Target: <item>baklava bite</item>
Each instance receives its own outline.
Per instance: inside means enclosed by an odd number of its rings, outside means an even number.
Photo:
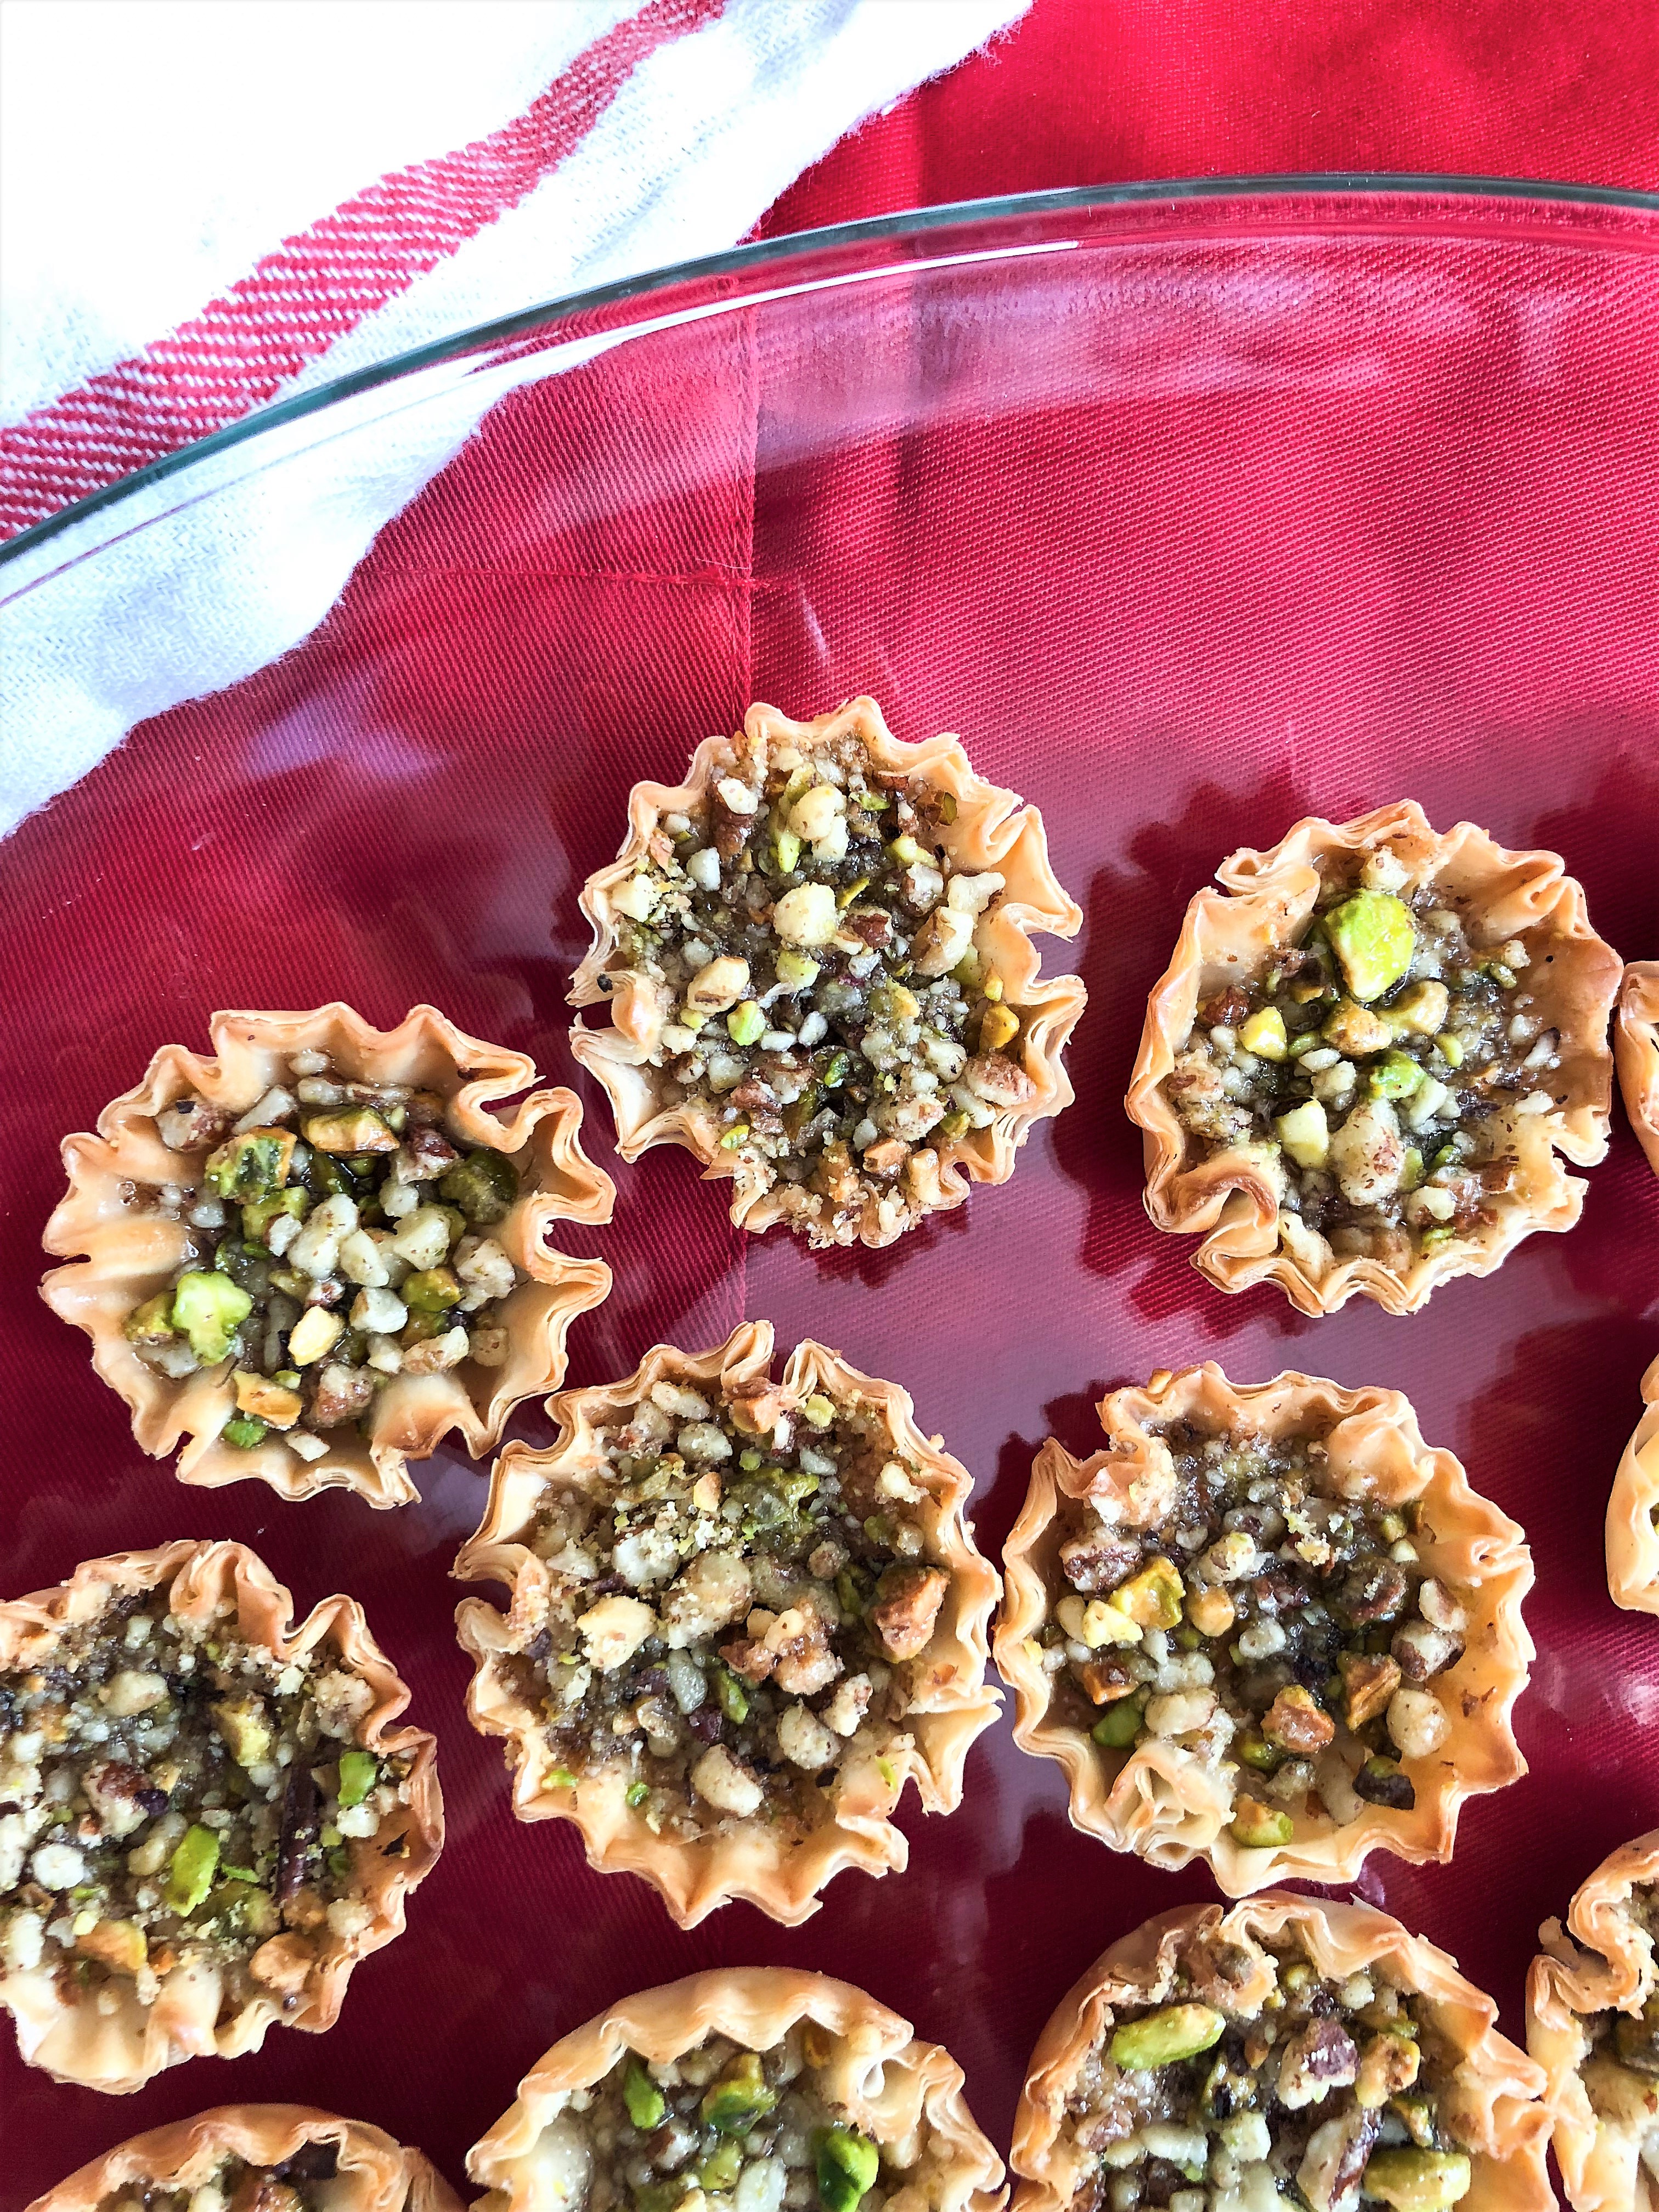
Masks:
[[[1579,1887],[1563,1923],[1552,1918],[1539,1931],[1545,1954],[1534,1959],[1528,1984],[1528,2048],[1548,2074],[1554,2148],[1572,2212],[1659,2212],[1659,1830],[1619,1848]]]
[[[994,1717],[1000,1698],[983,1680],[988,1621],[999,1585],[962,1517],[971,1478],[915,1428],[908,1396],[809,1341],[796,1348],[780,1382],[771,1377],[772,1330],[764,1323],[742,1326],[723,1348],[696,1358],[659,1346],[627,1382],[555,1398],[560,1438],[547,1452],[511,1444],[496,1465],[485,1522],[456,1560],[459,1577],[504,1583],[511,1610],[470,1599],[458,1611],[460,1639],[476,1662],[468,1711],[480,1729],[507,1737],[520,1817],[573,1819],[596,1866],[643,1875],[685,1925],[734,1896],[787,1922],[806,1917],[831,1874],[848,1863],[878,1873],[905,1864],[906,1843],[889,1818],[908,1778],[929,1811],[956,1807],[968,1747]]]
[[[1080,1463],[1051,1439],[1036,1463],[1028,1501],[1006,1547],[1006,1598],[994,1645],[999,1668],[1018,1697],[1016,1741],[1066,1766],[1074,1823],[1166,1869],[1206,1855],[1224,1891],[1238,1896],[1277,1879],[1350,1880],[1378,1845],[1414,1860],[1449,1856],[1462,1797],[1501,1787],[1526,1772],[1510,1723],[1533,1652],[1519,1613],[1533,1571],[1520,1528],[1470,1489],[1455,1459],[1425,1447],[1407,1401],[1380,1389],[1350,1392],[1298,1373],[1237,1389],[1211,1364],[1113,1393],[1100,1407],[1108,1447]]]
[[[516,2102],[468,2154],[468,2174],[489,2188],[477,2212],[1001,2212],[1003,2165],[967,2110],[962,2070],[942,2048],[918,2040],[908,2023],[849,1984],[796,1970],[741,1968],[710,1972],[627,1999],[554,2046],[520,2085]]]
[[[1553,2203],[1544,2162],[1548,2126],[1541,2069],[1496,2031],[1497,2006],[1461,1976],[1449,1955],[1372,1908],[1272,1894],[1229,1910],[1201,1905],[1163,1914],[1115,1943],[1063,2000],[1039,2040],[1016,2117],[1010,2162],[1019,2177],[1014,2212],[1545,2212]]]
[[[609,1028],[574,1027],[572,1048],[611,1096],[623,1158],[667,1140],[691,1148],[712,1176],[733,1176],[732,1219],[754,1231],[782,1221],[817,1245],[886,1245],[930,1212],[962,1204],[971,1182],[1005,1182],[1031,1125],[1071,1101],[1060,1054],[1085,1002],[1076,977],[1040,978],[1032,933],[1074,935],[1082,915],[1050,871],[1041,816],[974,774],[957,738],[895,741],[873,700],[860,699],[805,723],[755,705],[737,735],[700,745],[681,787],[635,786],[621,859],[590,878],[582,898],[596,940],[573,982],[572,1004],[608,1009]]]
[[[532,1061],[467,1036],[429,1007],[416,1008],[396,1032],[377,1032],[337,1005],[307,1014],[216,1014],[210,1026],[216,1057],[204,1061],[175,1046],[158,1053],[143,1085],[104,1110],[97,1133],[64,1140],[71,1188],[46,1230],[48,1250],[89,1256],[46,1276],[42,1295],[93,1336],[94,1365],[132,1407],[137,1441],[159,1455],[185,1439],[179,1478],[213,1486],[257,1474],[292,1498],[339,1484],[385,1507],[416,1498],[405,1466],[456,1428],[474,1454],[493,1443],[514,1405],[562,1379],[569,1323],[606,1295],[611,1276],[602,1262],[558,1255],[544,1240],[554,1220],[608,1220],[614,1191],[580,1150],[580,1105],[568,1091],[537,1091],[506,1121],[488,1106],[534,1079]]]
[[[1656,1173],[1659,1173],[1659,962],[1632,962],[1626,970],[1614,1024],[1613,1048],[1624,1102],[1632,1128]]]
[[[1611,1490],[1605,1528],[1606,1555],[1609,1592],[1616,1603],[1628,1609],[1659,1613],[1659,1358],[1656,1358],[1642,1377],[1641,1392],[1644,1410],[1620,1458]]]
[[[241,2104],[208,2111],[134,2137],[88,2163],[30,2204],[27,2212],[461,2212],[460,2201],[421,2152],[400,2146],[378,2128],[302,2106]]]
[[[1607,1022],[1620,974],[1617,955],[1590,930],[1582,891],[1553,854],[1507,852],[1468,823],[1438,836],[1415,804],[1401,803],[1343,825],[1304,820],[1269,852],[1238,851],[1216,872],[1224,891],[1201,890],[1191,902],[1173,963],[1152,994],[1127,1109],[1146,1132],[1147,1212],[1160,1229],[1205,1235],[1194,1264],[1224,1290],[1275,1279],[1303,1311],[1331,1311],[1358,1293],[1403,1314],[1421,1305],[1437,1282],[1461,1273],[1487,1273],[1532,1230],[1571,1227],[1585,1188],[1555,1158],[1593,1165],[1607,1148],[1611,1079]]]
[[[402,1931],[405,1894],[428,1872],[442,1844],[442,1816],[430,1735],[391,1725],[409,1698],[349,1598],[326,1599],[295,1627],[290,1596],[255,1556],[239,1545],[184,1542],[83,1564],[66,1584],[0,1605],[0,2000],[14,2016],[22,2057],[60,2079],[118,2093],[191,2056],[231,2057],[258,2047],[272,2022],[322,2031],[337,2018],[353,1964]]]

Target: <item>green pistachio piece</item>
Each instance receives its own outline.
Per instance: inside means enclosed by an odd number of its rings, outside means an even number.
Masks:
[[[377,1783],[380,1772],[379,1762],[373,1753],[361,1749],[349,1749],[342,1753],[338,1759],[339,1778],[338,1803],[342,1808],[349,1808],[362,1802]]]
[[[666,2102],[659,2088],[651,2079],[642,2064],[635,2061],[629,2069],[624,2079],[623,2095],[629,2119],[635,2127],[643,2131],[653,2130],[660,2124],[666,2112]]]
[[[307,1117],[301,1126],[306,1141],[320,1153],[349,1158],[355,1155],[372,1155],[397,1150],[398,1137],[376,1109],[366,1106],[343,1109]]]
[[[1373,1097],[1394,1099],[1409,1097],[1422,1086],[1425,1073],[1417,1061],[1403,1052],[1389,1051],[1368,1071],[1368,1088]]]
[[[272,1738],[264,1705],[257,1697],[248,1695],[222,1699],[210,1706],[212,1717],[236,1765],[244,1769],[265,1762],[271,1750]]]
[[[778,2093],[765,2083],[760,2056],[751,2051],[742,2052],[704,2095],[700,2108],[704,2121],[721,2135],[743,2135],[775,2106]]]
[[[756,1043],[766,1028],[766,1017],[759,1005],[751,999],[742,1002],[726,1016],[726,1024],[732,1041],[741,1048]]]
[[[210,1155],[204,1168],[206,1180],[221,1198],[246,1203],[255,1200],[278,1189],[285,1181],[296,1140],[292,1131],[274,1127],[257,1127],[229,1140]]]
[[[858,2131],[845,2126],[817,2130],[813,2140],[818,2197],[825,2212],[853,2212],[876,2180],[880,2157],[875,2143]]]
[[[775,963],[776,981],[792,993],[806,988],[816,981],[821,971],[821,963],[803,953],[787,947],[778,954]]]
[[[1248,1732],[1239,1739],[1236,1747],[1237,1755],[1243,1762],[1261,1771],[1273,1772],[1281,1764],[1285,1754],[1277,1746],[1270,1743],[1261,1734]]]
[[[722,1665],[712,1669],[712,1677],[717,1701],[723,1716],[735,1724],[739,1724],[748,1717],[749,1698],[740,1680],[731,1670]]]
[[[262,1443],[269,1432],[269,1425],[256,1416],[239,1413],[231,1417],[220,1432],[223,1441],[234,1448],[250,1449]]]
[[[824,1091],[836,1090],[846,1085],[852,1074],[852,1061],[849,1054],[844,1051],[839,1050],[831,1054],[820,1077]]]
[[[158,1293],[133,1310],[128,1316],[124,1326],[124,1334],[130,1342],[161,1342],[177,1334],[173,1323],[173,1292],[169,1290]]]
[[[1194,2002],[1169,2006],[1118,2028],[1111,2041],[1112,2062],[1122,2070],[1149,2070],[1193,2057],[1215,2045],[1225,2028],[1224,2015],[1211,2008]]]
[[[428,1313],[441,1313],[459,1304],[463,1293],[458,1279],[449,1267],[441,1266],[413,1272],[398,1285],[398,1295],[413,1310]]]
[[[1312,1099],[1278,1117],[1274,1125],[1283,1148],[1299,1166],[1311,1170],[1324,1168],[1329,1155],[1329,1127],[1324,1106],[1318,1099]]]
[[[1353,998],[1364,1004],[1376,1000],[1406,976],[1415,950],[1415,929],[1410,911],[1400,899],[1388,893],[1360,890],[1325,915],[1325,928]]]
[[[1395,2212],[1443,2212],[1462,2201],[1472,2185],[1471,2161],[1466,2153],[1400,2148],[1375,2151],[1364,2168],[1363,2192],[1395,2209]]]
[[[1273,1061],[1285,1060],[1289,1048],[1287,1034],[1283,1015],[1277,1007],[1269,1006],[1250,1016],[1243,1024],[1238,1033],[1240,1042],[1245,1049],[1260,1057]]]
[[[740,2177],[744,2163],[742,2147],[737,2141],[730,2139],[719,2142],[696,2169],[699,2185],[706,2191],[729,2191]]]
[[[244,1237],[251,1242],[262,1243],[270,1221],[285,1213],[301,1219],[310,1209],[311,1200],[308,1192],[300,1184],[291,1184],[264,1198],[242,1205],[241,1215]]]
[[[1095,1742],[1105,1748],[1124,1748],[1133,1743],[1142,1725],[1144,1709],[1142,1702],[1133,1695],[1111,1703],[1090,1731]]]
[[[902,834],[889,843],[886,848],[889,856],[901,866],[911,866],[923,859],[922,850],[914,837],[907,834]]]
[[[1246,1849],[1266,1849],[1283,1846],[1293,1840],[1294,1823],[1290,1814],[1267,1807],[1255,1798],[1243,1797],[1236,1801],[1234,1818],[1229,1829],[1233,1840]]]
[[[720,1140],[720,1149],[736,1150],[746,1140],[750,1133],[750,1125],[747,1118],[740,1118],[724,1133]]]
[[[637,1779],[629,1784],[624,1793],[625,1802],[630,1809],[636,1809],[646,1802],[650,1794],[650,1785],[642,1779]]]
[[[174,1329],[186,1336],[193,1353],[204,1365],[214,1365],[228,1355],[234,1330],[252,1310],[253,1301],[249,1292],[216,1271],[189,1270],[181,1276],[173,1292],[172,1320]]]
[[[274,1899],[246,1870],[240,1871],[237,1878],[222,1881],[212,1890],[210,1899],[210,1913],[238,1935],[258,1942],[278,1930],[282,1917]]]
[[[474,1228],[491,1227],[504,1218],[519,1196],[520,1177],[512,1160],[498,1151],[480,1147],[447,1170],[437,1184],[441,1197],[459,1210],[467,1223]]]
[[[212,1885],[219,1857],[219,1838],[214,1832],[198,1825],[191,1826],[172,1855],[164,1886],[164,1896],[170,1909],[184,1917],[201,1905]]]
[[[800,857],[801,840],[797,834],[787,829],[778,832],[775,840],[776,866],[779,872],[791,874],[796,868]]]

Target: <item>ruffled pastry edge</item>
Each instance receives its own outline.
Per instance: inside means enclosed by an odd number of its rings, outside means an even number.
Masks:
[[[1613,1050],[1624,1103],[1633,1129],[1656,1174],[1659,1174],[1659,962],[1633,963],[1626,968],[1614,1022]]]

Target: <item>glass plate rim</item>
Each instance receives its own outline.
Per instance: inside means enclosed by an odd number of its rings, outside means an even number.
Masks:
[[[899,210],[762,239],[539,301],[408,349],[288,399],[267,405],[96,490],[0,544],[0,569],[89,518],[114,508],[137,493],[270,431],[457,356],[687,283],[741,274],[823,252],[1025,216],[1079,213],[1113,206],[1248,198],[1499,199],[1589,209],[1621,209],[1659,216],[1659,191],[1546,179],[1431,173],[1333,171],[1139,180],[995,195]]]

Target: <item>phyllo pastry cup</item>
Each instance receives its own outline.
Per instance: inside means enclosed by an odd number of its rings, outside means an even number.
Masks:
[[[272,2022],[319,2033],[336,2021],[353,1966],[403,1931],[405,1897],[435,1863],[444,1835],[432,1735],[394,1723],[410,1694],[370,1635],[360,1607],[345,1595],[324,1600],[295,1627],[290,1595],[252,1553],[235,1543],[180,1542],[88,1562],[59,1587],[0,1604],[0,1999],[14,2016],[21,2056],[60,2080],[116,2093],[135,2090],[163,2069],[197,2056],[234,2057],[259,2047]]]
[[[1643,1376],[1641,1389],[1645,1410],[1621,1456],[1610,1495],[1605,1531],[1608,1589],[1615,1602],[1629,1609],[1659,1613],[1659,1359],[1656,1359]]]
[[[695,1356],[658,1345],[628,1380],[551,1399],[559,1437],[546,1451],[510,1443],[495,1465],[485,1519],[456,1559],[457,1577],[505,1584],[509,1611],[472,1598],[458,1607],[459,1640],[476,1662],[467,1711],[477,1729],[507,1739],[518,1817],[573,1820],[595,1869],[635,1872],[654,1885],[684,1927],[738,1897],[791,1924],[809,1917],[830,1876],[848,1865],[878,1875],[907,1864],[908,1844],[890,1817],[908,1778],[929,1812],[955,1809],[969,1747],[994,1717],[1001,1695],[985,1680],[988,1620],[1000,1587],[963,1516],[972,1478],[915,1425],[909,1396],[809,1340],[773,1381],[771,1326],[751,1322],[715,1350]]]
[[[1086,998],[1076,976],[1041,977],[1034,933],[1074,936],[1082,914],[1051,872],[1041,814],[974,774],[959,739],[948,732],[914,744],[893,738],[874,700],[860,698],[806,722],[754,704],[738,733],[699,744],[682,785],[636,784],[618,861],[591,876],[581,896],[595,940],[572,982],[571,1004],[608,1007],[609,1027],[573,1029],[573,1050],[610,1095],[623,1158],[669,1141],[692,1151],[710,1178],[732,1177],[732,1219],[755,1232],[782,1221],[817,1245],[885,1246],[929,1213],[963,1204],[971,1182],[1005,1182],[1033,1122],[1059,1113],[1073,1096],[1060,1057]]]
[[[1073,1825],[1166,1869],[1205,1856],[1226,1894],[1242,1896],[1278,1880],[1348,1882],[1376,1847],[1415,1862],[1449,1857],[1462,1799],[1504,1786],[1527,1771],[1510,1728],[1534,1650],[1520,1614],[1534,1572],[1521,1528],[1471,1489],[1455,1457],[1425,1445],[1408,1401],[1380,1387],[1352,1390],[1291,1371],[1258,1386],[1235,1386],[1211,1363],[1111,1393],[1099,1407],[1108,1445],[1081,1463],[1051,1438],[1036,1458],[1026,1504],[1005,1548],[1006,1600],[994,1643],[997,1665],[1017,1696],[1016,1742],[1066,1769]]]
[[[1659,962],[1632,963],[1626,970],[1614,1024],[1613,1049],[1626,1109],[1633,1128],[1656,1173],[1659,1173]]]
[[[140,2134],[89,2162],[30,2204],[27,2212],[461,2212],[460,2200],[420,2151],[402,2147],[377,2127],[298,2106],[244,2104],[221,2107]]]
[[[183,1443],[179,1480],[210,1487],[257,1475],[294,1500],[341,1485],[384,1508],[418,1496],[405,1468],[455,1431],[475,1456],[494,1445],[514,1406],[562,1380],[571,1321],[604,1299],[611,1279],[603,1262],[559,1254],[544,1241],[555,1221],[607,1222],[615,1189],[580,1151],[580,1104],[568,1089],[533,1091],[505,1120],[490,1108],[535,1080],[529,1058],[469,1036],[430,1006],[416,1006],[395,1031],[380,1032],[340,1003],[301,1013],[217,1012],[210,1024],[214,1058],[163,1046],[140,1085],[103,1109],[96,1133],[64,1139],[70,1188],[47,1224],[46,1249],[85,1258],[47,1274],[41,1293],[58,1313],[89,1333],[95,1370],[131,1407],[136,1439],[156,1457]]]
[[[1547,2072],[1555,2154],[1573,2212],[1659,2212],[1659,1829],[1617,1849],[1580,1887],[1571,1902],[1565,1926],[1553,1917],[1539,1930],[1545,1954],[1533,1961],[1527,1989],[1528,2050]]]
[[[1113,1945],[1064,1998],[1039,2039],[1015,2119],[1011,2155],[1018,2212],[1136,2212],[1139,2207],[1204,2204],[1206,2212],[1269,2212],[1293,2203],[1319,2212],[1547,2212],[1554,2202],[1547,2177],[1543,2070],[1496,2031],[1497,2005],[1461,1975],[1452,1957],[1370,1907],[1273,1893],[1231,1908],[1199,1905],[1160,1914]]]
[[[603,2212],[633,2203],[653,2212],[693,2212],[723,2205],[757,2212],[997,2212],[1006,2200],[1002,2162],[967,2110],[962,2069],[943,2048],[918,2040],[909,2023],[855,1987],[815,1973],[774,1967],[709,1970],[626,1999],[555,2045],[520,2084],[516,2101],[468,2155],[468,2175],[489,2188],[474,2212]]]
[[[1584,1186],[1555,1157],[1589,1166],[1607,1152],[1611,1085],[1607,1018],[1621,972],[1617,955],[1590,930],[1583,890],[1553,853],[1510,853],[1470,823],[1437,835],[1415,802],[1401,802],[1341,825],[1304,818],[1269,851],[1237,850],[1190,903],[1171,965],[1152,992],[1126,1107],[1145,1133],[1146,1212],[1160,1230],[1203,1235],[1194,1265],[1224,1291],[1273,1279],[1303,1312],[1332,1312],[1358,1293],[1399,1314],[1418,1310],[1443,1279],[1489,1273],[1533,1230],[1567,1230],[1578,1219]]]

